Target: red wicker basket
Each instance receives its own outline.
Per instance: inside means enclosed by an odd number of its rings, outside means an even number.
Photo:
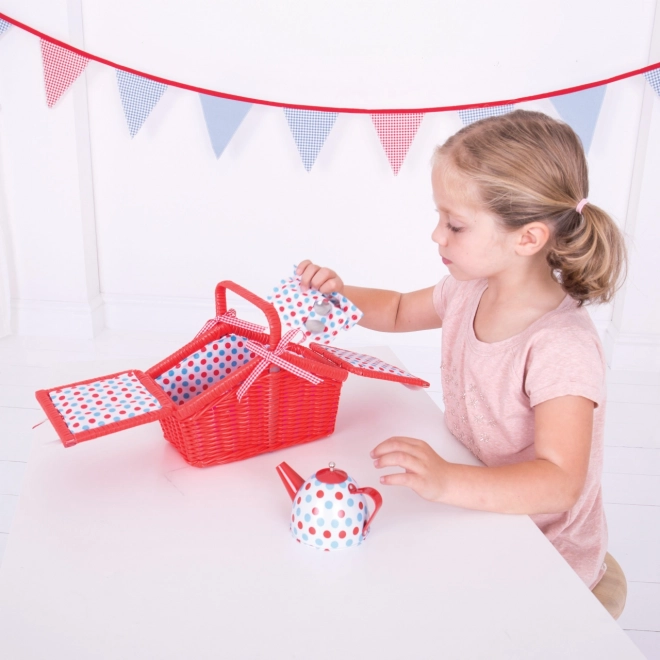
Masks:
[[[314,384],[284,368],[269,366],[258,374],[240,399],[237,392],[263,360],[248,347],[258,345],[254,350],[275,349],[281,342],[281,320],[272,305],[233,282],[223,281],[216,288],[216,322],[190,342],[144,373],[133,370],[37,392],[36,396],[66,447],[125,428],[159,420],[165,436],[192,466],[208,466],[234,461],[327,436],[334,431],[341,387],[349,372],[424,386],[429,384],[381,362],[375,369],[370,363],[375,359],[336,349],[340,356],[330,349],[314,345],[310,348],[288,343],[280,354],[281,360],[321,381]],[[228,289],[260,308],[268,319],[269,333],[246,328],[245,322],[232,318],[226,304],[226,293]],[[221,358],[230,362],[224,363],[226,374],[219,368]],[[357,362],[346,361],[347,355],[355,357]],[[243,363],[236,359],[236,353],[243,356]]]

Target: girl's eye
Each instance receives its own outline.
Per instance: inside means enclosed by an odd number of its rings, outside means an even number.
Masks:
[[[461,227],[457,227],[453,225],[449,222],[447,222],[446,225],[447,228],[451,231],[455,233],[458,233],[462,231],[462,229]]]

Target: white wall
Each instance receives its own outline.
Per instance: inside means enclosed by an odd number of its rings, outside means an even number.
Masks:
[[[38,39],[13,27],[0,38],[0,147],[9,239],[12,251],[14,328],[18,333],[90,336],[104,326],[192,332],[211,314],[213,287],[219,279],[232,279],[263,295],[303,257],[332,265],[351,283],[409,290],[434,283],[445,271],[429,238],[435,221],[429,181],[429,160],[434,147],[462,126],[456,113],[427,113],[398,177],[394,177],[368,115],[341,114],[310,174],[305,171],[281,108],[254,105],[219,161],[213,154],[197,94],[170,86],[134,140],[128,134],[113,69],[93,62],[51,111],[46,107]],[[22,2],[3,2],[4,12],[56,37],[123,64],[172,79],[239,94],[299,103],[368,107],[416,107],[517,97],[595,80],[660,60],[660,53],[649,61],[655,2],[553,2],[541,4],[506,0],[488,21],[469,21],[465,18],[494,11],[486,0],[465,5],[425,0],[387,5],[388,12],[376,12],[372,3],[262,3],[255,14],[255,1],[236,3],[61,0]],[[619,297],[613,318],[610,306],[592,310],[617,367],[649,368],[660,352],[657,266],[660,147],[660,101],[641,77],[609,85],[589,155],[592,201],[607,209],[635,239],[630,284]],[[435,343],[437,332],[387,340]],[[550,100],[520,105],[558,116]],[[359,330],[352,339],[360,342],[368,335]]]

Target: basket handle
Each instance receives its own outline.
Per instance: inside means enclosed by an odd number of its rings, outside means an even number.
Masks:
[[[217,284],[215,291],[216,307],[216,316],[221,316],[227,312],[226,291],[230,290],[253,304],[261,310],[266,315],[270,330],[270,340],[271,346],[277,346],[281,338],[281,322],[278,313],[272,304],[266,301],[239,285],[229,280],[225,280]]]

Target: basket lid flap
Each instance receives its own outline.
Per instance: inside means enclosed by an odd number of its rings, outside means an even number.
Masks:
[[[400,368],[385,362],[375,357],[332,346],[323,346],[313,342],[309,348],[339,366],[354,374],[365,377],[378,379],[389,380],[419,387],[429,387],[429,383],[411,374]]]
[[[129,370],[122,372],[36,392],[37,399],[65,446],[70,446],[86,440],[105,435],[130,427],[145,424],[172,414],[174,406],[151,377],[138,370]]]

